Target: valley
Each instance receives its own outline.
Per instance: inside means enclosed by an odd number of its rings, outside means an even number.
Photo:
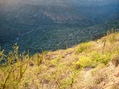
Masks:
[[[85,41],[89,41],[95,39],[95,37],[102,36],[109,30],[113,28],[117,28],[119,24],[119,5],[118,0],[101,1],[99,0],[79,0],[81,1],[75,0],[49,0],[51,1],[45,0],[47,1],[41,0],[16,0],[18,1],[12,0],[7,0],[5,1],[1,0],[0,3],[0,45],[1,45],[3,49],[10,50],[13,44],[17,42],[20,47],[20,51],[26,50],[26,51],[30,49],[31,53],[40,52],[43,50],[50,50],[65,49],[67,44],[68,47],[72,47],[72,46]]]
[[[74,26],[76,27],[71,26],[73,27],[51,27],[53,28],[46,27],[48,28],[38,27],[37,29],[33,29],[23,33],[16,37],[16,39],[12,41],[8,42],[4,44],[3,48],[6,48],[6,52],[8,49],[8,51],[12,49],[12,45],[14,45],[14,43],[18,43],[19,47],[20,46],[19,50],[22,52],[24,50],[28,51],[28,50],[32,53],[38,52],[42,52],[44,50],[51,50],[64,49],[68,47],[71,47],[75,45],[80,43],[89,41],[98,39],[99,38],[106,35],[106,34],[108,30],[112,30],[113,27],[114,29],[119,27],[119,22],[117,21],[115,22],[109,23],[101,25],[96,25],[91,27],[81,28]],[[38,30],[41,29],[43,30]],[[117,29],[116,31],[118,31]]]

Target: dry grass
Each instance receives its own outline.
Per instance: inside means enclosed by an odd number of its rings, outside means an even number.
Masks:
[[[69,48],[65,50],[59,50],[52,52],[51,51],[47,52],[42,52],[41,54],[37,53],[32,56],[29,56],[29,54],[25,54],[23,53],[19,54],[18,51],[18,47],[16,43],[13,47],[13,51],[12,51],[5,55],[4,50],[0,51],[0,62],[4,62],[5,59],[5,63],[1,64],[0,67],[0,89],[118,89],[119,79],[118,61],[114,60],[118,60],[119,50],[118,37],[119,39],[119,33],[115,33],[108,36],[102,38],[97,41],[89,42],[80,44],[80,45]],[[114,64],[115,65],[117,66],[115,68]],[[113,59],[112,60],[112,61],[109,60]]]

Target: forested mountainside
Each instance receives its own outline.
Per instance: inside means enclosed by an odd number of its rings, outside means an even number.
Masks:
[[[68,47],[72,47],[72,46],[82,42],[88,41],[95,40],[101,37],[106,35],[106,33],[108,30],[112,30],[112,28],[114,29],[119,28],[119,21],[115,21],[108,23],[99,25],[91,26],[92,27],[81,28],[72,26],[64,27],[57,27],[53,28],[55,27],[50,28],[48,27],[41,30],[37,29],[34,30],[34,29],[31,30],[21,34],[11,41],[6,43],[2,46],[3,49],[7,49],[4,51],[8,51],[7,52],[12,49],[12,45],[15,43],[18,43],[19,47],[20,45],[19,51],[23,52],[21,51],[25,50],[28,51],[29,49],[30,53],[42,52],[42,50],[51,50],[64,49]],[[119,31],[118,29],[115,31]]]

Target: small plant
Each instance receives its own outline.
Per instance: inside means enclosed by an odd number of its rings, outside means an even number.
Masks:
[[[39,66],[45,61],[45,53],[46,55],[48,51],[42,51],[42,53],[41,54],[37,53],[33,55],[33,60],[36,60],[36,65]]]
[[[6,55],[4,54],[4,50],[0,50],[0,63],[2,63],[2,61],[5,61]]]
[[[39,66],[41,65],[39,64],[41,64],[43,60],[41,55],[38,53],[37,53],[33,56],[33,60],[36,60],[36,65]]]
[[[14,52],[13,51],[15,59],[17,62],[18,58],[18,53],[19,45],[18,47],[17,43],[15,43],[12,48],[13,48]]]
[[[55,67],[53,66],[57,66],[60,59],[61,58],[56,58],[58,59],[52,59],[50,62],[50,66]]]
[[[115,29],[112,28],[112,30],[108,30],[107,32],[108,40],[107,38],[108,42],[113,43],[114,43],[116,38],[115,34],[111,34],[116,32]]]
[[[111,34],[116,32],[116,31],[113,27],[112,29],[107,31],[107,36]]]

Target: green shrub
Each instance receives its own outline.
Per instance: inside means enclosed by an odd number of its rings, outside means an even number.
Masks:
[[[74,79],[69,77],[69,78],[64,79],[60,81],[59,88],[62,89],[66,89],[64,88],[69,89],[70,88],[71,89],[73,85]]]
[[[91,53],[91,59],[93,63],[92,62],[92,66],[94,66],[94,67],[101,63],[105,64],[106,65],[110,60],[110,56],[112,56],[108,53],[104,53],[106,54],[99,53],[94,51],[94,52]]]
[[[78,47],[78,48],[75,53],[76,54],[83,52],[87,50],[94,45],[93,44],[92,42],[87,42],[89,43],[81,43]]]
[[[50,62],[50,66],[57,66],[60,59],[58,58],[56,59],[52,59]]]
[[[90,58],[88,57],[82,56],[78,59],[80,60],[75,63],[77,66],[83,67],[87,67],[90,66],[92,62]]]

